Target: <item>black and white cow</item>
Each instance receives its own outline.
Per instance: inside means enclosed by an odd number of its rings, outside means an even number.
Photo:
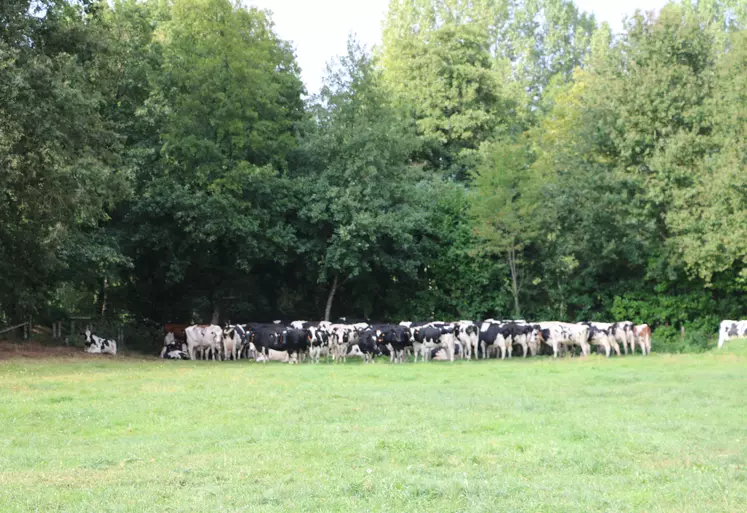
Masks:
[[[226,360],[230,359],[237,360],[241,358],[242,350],[246,334],[245,330],[239,325],[228,325],[223,331],[222,341],[223,345],[223,353]]]
[[[621,355],[619,345],[615,335],[616,331],[620,332],[622,330],[612,323],[586,322],[580,324],[589,327],[588,341],[590,345],[600,346],[604,349],[606,357],[609,357],[613,348],[618,356]]]
[[[280,352],[286,351],[282,344],[282,335],[286,328],[279,324],[274,324],[253,323],[247,325],[247,340],[251,351],[261,354],[263,357],[259,359],[255,353],[255,360],[267,362],[269,359],[269,350]]]
[[[589,336],[589,326],[562,322],[551,321],[549,322],[542,322],[535,324],[539,328],[540,340],[553,348],[553,356],[557,357],[562,346],[571,346],[576,345],[580,347],[583,355],[587,355],[590,353]]]
[[[422,355],[422,361],[424,362],[430,359],[431,350],[435,348],[442,348],[446,350],[449,361],[454,361],[455,351],[455,346],[454,327],[450,324],[439,322],[432,322],[424,326],[413,329],[413,349],[415,356],[415,362],[418,362],[418,354]]]
[[[310,358],[313,363],[318,363],[321,356],[324,355],[329,355],[329,335],[325,328],[316,323],[307,322],[301,325],[308,333],[309,345],[309,352]]]
[[[403,363],[405,359],[405,350],[412,345],[410,328],[402,325],[384,324],[379,325],[374,325],[370,328],[375,331],[377,336],[377,343],[379,347],[379,353],[388,355],[390,359],[390,363]]]
[[[462,320],[455,323],[454,326],[454,335],[460,346],[460,354],[463,359],[471,360],[472,355],[474,352],[476,360],[478,355],[479,333],[479,326],[475,323],[471,321],[466,321]]]
[[[512,342],[506,338],[508,334],[504,328],[504,323],[492,320],[481,322],[478,338],[479,348],[484,359],[487,359],[491,348],[495,348],[500,351],[501,359],[505,358],[508,351],[508,347]],[[479,358],[480,351],[475,356]]]
[[[303,329],[289,329],[283,331],[281,334],[281,347],[291,355],[291,361],[295,360],[296,363],[300,362],[303,356],[309,348],[310,342],[308,332]]]
[[[529,352],[534,357],[538,351],[538,335],[539,329],[532,325],[528,324],[524,321],[511,321],[503,324],[503,335],[506,341],[506,348],[510,359],[513,352],[513,345],[518,345],[522,347],[523,354],[521,355],[525,358]]]
[[[84,335],[85,344],[84,349],[85,352],[95,354],[107,354],[116,355],[117,349],[117,344],[115,340],[103,338],[93,334],[89,328],[86,328]]]
[[[181,342],[176,339],[173,332],[168,332],[164,338],[164,345],[160,354],[160,357],[166,359],[185,360],[189,359],[186,342]]]
[[[720,323],[718,344],[718,348],[721,348],[727,340],[742,337],[747,337],[747,320],[741,320],[737,321],[729,320],[724,320]]]

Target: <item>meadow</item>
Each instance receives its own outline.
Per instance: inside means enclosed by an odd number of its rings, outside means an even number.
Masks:
[[[743,512],[747,507],[747,341],[731,341],[724,350],[696,354],[574,358],[389,365],[276,364],[170,361],[132,357],[16,358],[0,362],[0,512],[217,512],[221,511],[524,512]]]

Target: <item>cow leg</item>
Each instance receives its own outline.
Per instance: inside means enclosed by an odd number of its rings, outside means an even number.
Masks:
[[[620,357],[621,355],[619,344],[615,341],[613,340],[611,344],[613,349],[615,350],[617,356]],[[625,344],[626,343],[623,343],[623,347],[626,347]],[[625,354],[627,355],[627,350],[625,350]]]
[[[559,351],[558,342],[554,341],[552,341],[553,355],[554,358],[557,358],[558,356]]]
[[[504,341],[504,343],[507,350],[509,359],[512,358],[513,346],[512,342],[509,340]]]
[[[520,344],[523,350],[523,358],[526,358],[527,356],[528,349],[526,341],[520,341]]]

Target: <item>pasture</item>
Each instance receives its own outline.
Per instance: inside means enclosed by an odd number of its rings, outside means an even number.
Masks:
[[[747,341],[733,341],[722,350],[701,354],[571,358],[391,365],[381,362],[374,365],[296,365],[164,360],[86,355],[45,359],[13,358],[0,363],[0,512],[216,512],[220,511],[531,512],[738,512],[747,506]]]

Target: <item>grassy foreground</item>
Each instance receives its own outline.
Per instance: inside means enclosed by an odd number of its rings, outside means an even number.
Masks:
[[[243,362],[181,362],[93,357],[41,360],[16,359],[0,363],[0,511],[181,512],[253,511],[530,512],[744,512],[747,505],[747,342],[733,342],[720,352],[692,355],[552,360],[548,359],[394,365],[261,365]]]

